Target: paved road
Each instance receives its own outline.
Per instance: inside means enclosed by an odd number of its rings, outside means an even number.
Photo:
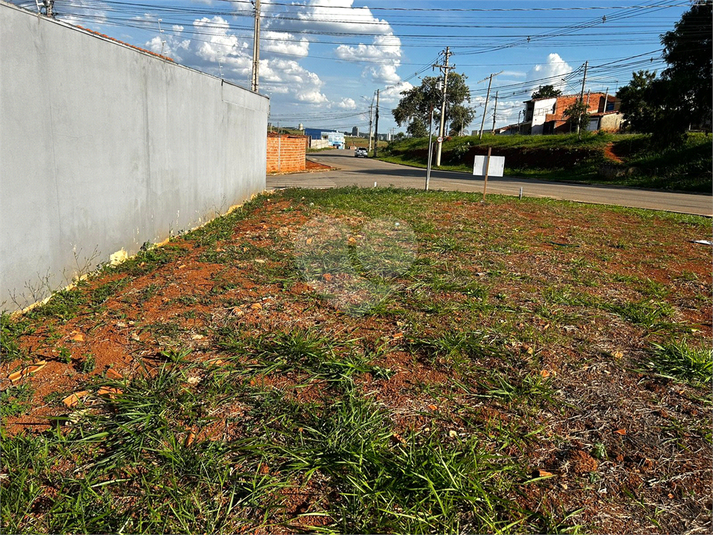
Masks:
[[[544,197],[582,202],[652,209],[709,216],[713,216],[713,196],[698,194],[671,193],[627,188],[583,185],[506,177],[488,179],[487,194],[493,193],[518,196],[521,188],[525,197]],[[274,189],[293,187],[316,188],[329,188],[355,185],[363,187],[386,186],[424,188],[426,170],[362,158],[354,158],[352,149],[328,151],[310,154],[308,158],[339,169],[325,172],[293,174],[267,177],[267,188]],[[483,180],[466,174],[444,171],[432,171],[430,188],[434,190],[446,190],[472,192],[483,192]]]

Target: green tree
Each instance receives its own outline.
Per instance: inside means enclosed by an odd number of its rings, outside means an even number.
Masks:
[[[711,128],[713,60],[711,56],[713,5],[711,0],[696,2],[675,25],[674,29],[662,35],[661,40],[664,50],[662,55],[668,65],[659,78],[647,71],[635,72],[629,84],[618,91],[617,95],[622,101],[621,110],[634,130],[653,133],[655,141],[662,145],[681,142],[690,126]]]
[[[560,96],[563,92],[561,90],[555,89],[553,85],[544,85],[539,87],[539,88],[531,94],[531,99],[535,99],[552,98]]]
[[[578,100],[563,111],[563,115],[567,118],[567,122],[570,126],[570,132],[578,126],[580,127],[580,131],[586,130],[589,122],[590,115],[588,112],[588,107],[586,103]]]
[[[449,135],[461,135],[465,129],[475,118],[475,112],[473,108],[460,105],[456,105],[447,110],[451,126],[449,133]]]
[[[653,84],[656,79],[656,73],[642,70],[634,73],[632,79],[627,86],[622,87],[618,90],[616,95],[621,101],[620,110],[628,124],[629,128],[637,132],[650,132],[653,130],[657,114],[660,110],[660,103],[655,101]]]
[[[711,52],[713,25],[713,1],[698,1],[680,19],[672,30],[661,36],[661,42],[664,48],[662,55],[669,67],[662,72],[662,78],[670,83],[669,93],[675,95],[677,102],[668,104],[676,105],[687,120],[682,122],[697,124],[703,119],[710,126],[713,86],[712,80],[713,72],[713,60]]]
[[[427,135],[431,109],[434,111],[434,121],[439,122],[442,100],[442,92],[439,88],[440,77],[424,77],[420,86],[402,92],[402,98],[396,108],[391,111],[398,126],[408,125],[407,132],[414,137],[422,137]],[[458,121],[457,127],[461,130],[465,128],[473,118],[472,109],[466,105],[470,100],[470,91],[465,81],[467,76],[456,73],[450,73],[448,81],[446,108],[446,122]]]

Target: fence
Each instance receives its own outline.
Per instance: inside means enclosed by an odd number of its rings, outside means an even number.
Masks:
[[[184,229],[196,227],[265,189],[266,138],[269,99],[224,81],[86,31],[0,2],[0,265],[0,310],[20,308],[67,284],[79,269],[106,262],[117,250],[132,255],[145,243],[157,243]]]

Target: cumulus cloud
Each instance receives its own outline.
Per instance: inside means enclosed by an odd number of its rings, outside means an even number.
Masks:
[[[328,98],[321,92],[323,82],[316,73],[307,70],[296,61],[292,60],[273,59],[260,61],[260,79],[265,82],[267,89],[278,94],[292,94],[297,101],[312,104],[323,104],[329,102]]]
[[[561,79],[565,76],[573,71],[572,67],[565,62],[557,53],[552,53],[548,55],[546,63],[535,65],[527,74],[526,81],[533,81],[532,90],[536,89],[541,85],[552,85],[557,89],[563,90],[567,84]]]
[[[351,110],[356,109],[356,103],[353,99],[349,98],[343,98],[338,104],[337,102],[337,107],[344,109]]]
[[[281,55],[297,57],[307,57],[309,53],[309,41],[304,37],[298,40],[292,33],[286,33],[269,31],[261,32],[261,53],[271,53]]]
[[[378,35],[373,39],[373,43],[369,45],[361,44],[357,46],[341,45],[335,49],[335,55],[340,59],[351,61],[363,61],[382,62],[385,60],[400,60],[402,54],[401,49],[401,43],[400,39],[391,33],[384,35]]]
[[[145,48],[155,53],[170,57],[177,62],[183,62],[185,54],[189,51],[190,44],[190,40],[182,40],[169,35],[164,39],[160,36],[156,36],[145,44]]]
[[[389,104],[393,104],[398,103],[401,98],[403,98],[402,92],[410,90],[414,87],[411,83],[407,82],[399,82],[395,84],[390,86],[380,92],[380,97],[382,101]]]

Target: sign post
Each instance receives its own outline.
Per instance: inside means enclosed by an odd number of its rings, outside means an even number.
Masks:
[[[491,156],[491,152],[492,148],[488,146],[488,151],[486,163],[485,168],[484,184],[483,197],[482,202],[485,202],[487,189],[487,184],[490,165]]]

